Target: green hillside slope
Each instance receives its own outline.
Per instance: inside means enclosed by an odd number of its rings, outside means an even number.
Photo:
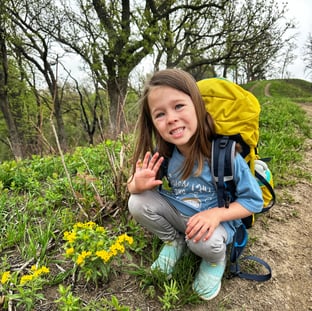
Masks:
[[[304,80],[296,79],[277,79],[273,80],[265,80],[261,81],[251,82],[241,86],[250,91],[257,97],[262,97],[268,95],[275,97],[285,97],[292,100],[297,101],[312,102],[312,83]]]

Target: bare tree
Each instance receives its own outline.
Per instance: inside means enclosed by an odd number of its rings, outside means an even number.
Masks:
[[[52,15],[54,28],[48,27],[46,14],[45,19],[42,23],[44,29],[70,50],[78,53],[89,67],[94,77],[108,93],[110,104],[110,128],[113,135],[115,135],[124,129],[124,106],[126,93],[128,88],[129,76],[132,70],[141,62],[144,57],[153,53],[153,49],[157,45],[160,50],[164,42],[169,42],[164,48],[166,54],[168,67],[177,66],[186,58],[185,54],[180,55],[176,50],[170,50],[170,37],[174,32],[178,32],[177,42],[189,55],[191,47],[198,48],[195,43],[199,43],[199,36],[194,40],[185,30],[188,26],[195,26],[195,20],[212,10],[221,10],[229,0],[211,1],[204,3],[200,1],[193,1],[191,5],[184,1],[160,1],[148,0],[131,4],[129,0],[107,2],[98,0],[93,0],[91,5],[90,1],[78,0],[69,2],[62,0],[62,10],[56,7],[47,9],[51,12],[59,10],[57,14]],[[168,23],[175,17],[179,18],[179,22],[175,24],[173,30]],[[185,16],[181,16],[181,12],[185,12]]]
[[[64,127],[61,89],[55,64],[62,64],[62,58],[55,54],[55,49],[65,54],[74,53],[81,57],[83,66],[88,72],[96,94],[93,106],[88,113],[85,109],[88,98],[83,96],[82,89],[75,80],[76,90],[80,95],[76,106],[80,106],[82,123],[91,141],[96,130],[107,126],[99,115],[99,109],[103,109],[102,93],[106,93],[109,100],[109,119],[107,128],[114,137],[126,128],[124,113],[126,97],[129,85],[129,77],[134,68],[148,55],[154,56],[155,68],[166,67],[178,67],[189,71],[198,79],[209,76],[222,75],[226,77],[230,72],[234,72],[237,79],[240,75],[249,80],[263,78],[268,70],[276,54],[286,41],[282,37],[291,26],[287,24],[279,23],[284,16],[284,7],[277,9],[275,0],[268,2],[264,0],[245,0],[238,3],[228,0],[187,1],[183,0],[167,1],[150,0],[135,2],[128,0],[114,1],[88,0],[23,0],[17,1],[5,0],[6,8],[12,24],[10,31],[10,46],[15,53],[15,57],[19,57],[37,71],[45,80],[49,90],[51,99],[51,109],[55,117],[59,139],[64,150],[66,150],[67,139]]]
[[[218,75],[227,77],[230,69],[238,78],[239,73],[244,75],[246,80],[253,80],[259,78],[263,78],[270,69],[270,63],[274,61],[277,54],[285,44],[290,41],[292,37],[284,37],[285,33],[293,26],[289,23],[283,24],[285,9],[285,4],[280,8],[274,0],[269,2],[262,0],[246,0],[238,3],[233,1],[207,1],[201,6],[192,6],[184,5],[185,1],[176,1],[175,10],[171,9],[165,12],[167,14],[162,21],[162,30],[156,43],[155,60],[155,67],[159,69],[161,65],[168,67],[179,67],[191,72],[198,79]]]
[[[306,65],[305,70],[308,74],[312,76],[312,34],[310,33],[309,32],[308,37],[305,45],[304,52],[304,61]]]
[[[7,11],[10,16],[12,24],[10,42],[11,45],[17,57],[21,56],[28,62],[34,66],[42,75],[46,83],[47,83],[51,98],[53,113],[56,121],[58,138],[63,151],[67,151],[67,143],[62,112],[57,73],[55,68],[58,61],[58,55],[53,56],[51,38],[47,33],[43,32],[40,25],[37,21],[37,17],[42,11],[42,5],[44,8],[45,3],[36,1],[32,2],[28,0],[23,3],[23,1],[7,1]]]

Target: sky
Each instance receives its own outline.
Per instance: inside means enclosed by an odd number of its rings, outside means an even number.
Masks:
[[[309,32],[312,34],[312,0],[288,0],[287,3],[288,11],[285,17],[295,20],[297,28],[294,33],[297,33],[296,43],[298,47],[295,52],[296,59],[292,65],[288,66],[287,71],[290,71],[290,78],[295,78],[307,80],[311,80],[312,78],[310,74],[310,78],[307,72],[304,72],[305,65],[303,59],[303,50],[307,40]],[[286,1],[278,0],[279,3],[283,3]]]

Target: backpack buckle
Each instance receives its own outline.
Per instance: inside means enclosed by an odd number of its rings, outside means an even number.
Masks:
[[[225,149],[229,141],[229,137],[227,136],[223,136],[223,137],[219,139],[219,147],[223,149],[224,147]]]

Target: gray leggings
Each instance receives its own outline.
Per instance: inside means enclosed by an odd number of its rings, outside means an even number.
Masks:
[[[162,241],[185,240],[185,234],[186,226],[189,216],[181,215],[178,210],[172,206],[156,191],[146,191],[139,194],[133,194],[130,196],[128,204],[129,210],[135,220],[152,233],[159,237]],[[226,253],[226,246],[227,234],[225,228],[221,225],[219,225],[214,232],[210,239],[206,241],[200,241],[195,243],[191,240],[186,240],[187,247],[195,254],[209,262],[216,263],[224,260]]]

